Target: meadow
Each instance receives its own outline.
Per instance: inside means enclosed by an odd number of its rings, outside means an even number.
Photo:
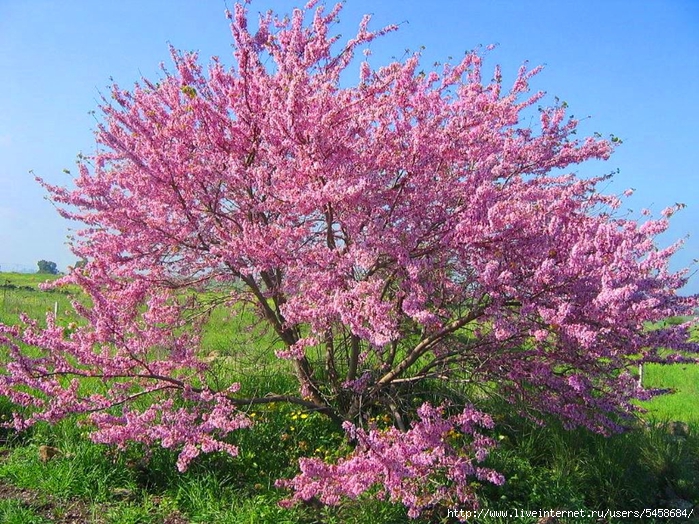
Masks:
[[[179,474],[175,468],[176,453],[162,449],[145,449],[135,445],[121,452],[91,442],[80,419],[68,419],[54,426],[38,425],[23,433],[0,427],[0,522],[11,524],[78,523],[232,524],[237,523],[400,523],[408,521],[404,508],[387,503],[368,500],[348,501],[333,509],[312,504],[285,510],[277,505],[288,493],[274,487],[274,479],[294,476],[298,457],[310,454],[330,459],[342,456],[348,449],[343,437],[323,416],[283,404],[273,404],[249,410],[249,415],[258,422],[250,430],[237,432],[231,440],[241,448],[237,458],[214,454],[199,458],[185,474]],[[482,508],[491,512],[471,521],[487,523],[513,522],[499,515],[500,511],[551,510],[639,511],[661,508],[683,509],[699,522],[699,365],[649,366],[644,369],[644,386],[671,389],[672,393],[643,404],[647,411],[628,432],[607,438],[581,430],[567,431],[554,421],[540,427],[517,416],[506,403],[484,406],[497,416],[494,436],[500,443],[487,464],[506,475],[505,486],[478,486]],[[267,364],[274,341],[259,328],[245,324],[247,315],[238,315],[235,321],[221,309],[213,312],[204,337],[204,352],[221,365],[220,373],[234,373],[246,391],[262,391],[273,385],[276,391],[293,391],[295,385]],[[47,276],[0,273],[0,322],[16,324],[22,311],[39,320],[49,310],[65,316],[77,290],[40,291],[37,287]],[[414,522],[418,524],[457,522],[444,507]],[[626,522],[622,517],[560,519],[555,522]],[[659,512],[635,522],[686,522],[688,518],[665,518]],[[0,397],[0,418],[7,421],[16,407]],[[543,522],[538,515],[516,519],[522,523]]]

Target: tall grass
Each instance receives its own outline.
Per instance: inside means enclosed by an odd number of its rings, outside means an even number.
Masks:
[[[535,509],[642,510],[646,508],[659,508],[680,500],[696,504],[699,500],[699,433],[694,425],[687,434],[681,436],[673,434],[669,423],[645,423],[626,433],[605,437],[582,430],[566,431],[554,422],[544,428],[517,421],[502,433],[502,444],[492,457],[492,465],[508,476],[505,485],[500,488],[485,487],[483,500],[490,508],[505,509],[516,507]]]

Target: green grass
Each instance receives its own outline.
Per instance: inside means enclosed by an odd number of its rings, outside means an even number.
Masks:
[[[53,427],[39,425],[24,443],[9,446],[10,452],[0,467],[0,480],[68,500],[79,498],[87,501],[106,523],[161,522],[174,511],[187,516],[189,522],[208,523],[286,522],[291,523],[405,523],[405,511],[390,504],[366,500],[334,508],[299,507],[288,511],[276,505],[285,494],[272,486],[275,477],[295,474],[295,459],[304,452],[330,457],[343,454],[342,444],[320,416],[299,417],[297,412],[280,405],[255,414],[266,421],[249,432],[240,432],[241,457],[235,459],[220,455],[210,455],[198,460],[186,474],[175,473],[175,453],[155,448],[147,461],[138,445],[118,454],[90,442],[75,424],[68,420]],[[492,455],[489,465],[502,471],[508,479],[504,487],[482,486],[481,501],[488,509],[535,508],[613,509],[626,510],[662,506],[669,492],[690,502],[699,499],[699,433],[695,426],[688,436],[673,436],[666,426],[659,425],[607,438],[581,431],[566,431],[555,424],[542,428],[515,418],[501,420],[495,436],[500,438],[500,448]],[[40,459],[40,445],[56,445],[61,453],[44,464]],[[416,523],[451,522],[442,508]],[[30,515],[31,509],[18,504],[8,509]]]
[[[195,462],[186,474],[178,474],[175,468],[176,453],[158,448],[149,451],[149,459],[141,446],[133,446],[120,453],[89,441],[81,428],[72,421],[66,420],[54,426],[38,424],[29,438],[21,443],[12,443],[6,448],[9,452],[0,465],[0,481],[53,496],[66,501],[77,498],[87,501],[106,523],[143,522],[161,522],[175,511],[187,516],[189,522],[210,524],[262,522],[310,523],[322,518],[322,522],[362,522],[373,523],[404,522],[405,515],[402,509],[387,504],[371,503],[374,515],[370,518],[365,515],[366,507],[359,504],[350,505],[340,510],[300,507],[289,510],[280,508],[277,503],[287,494],[273,486],[277,476],[289,476],[295,474],[295,460],[313,445],[318,446],[318,454],[329,456],[341,449],[342,444],[335,433],[329,430],[327,421],[318,415],[303,418],[286,406],[274,405],[256,413],[256,418],[265,420],[250,431],[240,433],[241,457],[233,458],[223,455],[208,455]],[[42,463],[40,449],[44,445],[55,446],[60,452],[48,461]]]
[[[40,284],[49,281],[55,280],[58,276],[42,274],[0,273],[0,322],[11,324],[17,323],[21,314],[25,312],[30,318],[43,319],[47,313],[56,311],[59,317],[66,315],[66,311],[70,309],[71,296],[76,293],[75,289],[52,290],[44,291],[39,288]]]
[[[247,410],[256,423],[250,430],[236,432],[230,440],[240,448],[239,458],[216,453],[198,458],[184,475],[176,472],[176,452],[160,448],[146,449],[136,444],[121,452],[89,441],[88,429],[72,418],[51,427],[43,423],[21,434],[0,427],[0,482],[36,495],[37,504],[0,496],[0,523],[44,523],[60,517],[61,510],[79,500],[85,507],[86,521],[102,524],[163,523],[177,515],[187,522],[212,524],[275,523],[371,524],[407,522],[403,507],[367,499],[348,501],[334,509],[306,505],[284,510],[277,504],[288,494],[274,486],[274,480],[295,475],[298,457],[310,455],[332,460],[347,454],[350,448],[337,428],[320,414],[307,414],[287,404],[271,404]],[[489,405],[499,423],[492,435],[500,444],[487,463],[505,475],[508,481],[501,487],[486,485],[477,487],[483,507],[495,510],[559,508],[624,510],[662,507],[672,497],[699,504],[699,411],[695,407],[699,398],[699,365],[647,366],[643,373],[645,387],[672,388],[675,392],[643,404],[650,412],[636,430],[606,438],[580,430],[566,431],[555,422],[543,428],[511,415],[508,405]],[[210,373],[209,381],[227,383],[240,379],[244,395],[291,392],[296,386],[290,374],[281,372],[287,364],[275,358],[276,337],[262,326],[251,324],[251,311],[240,307],[233,316],[223,308],[214,309],[203,334],[204,352],[221,364]],[[59,312],[68,307],[69,293],[36,291],[21,288],[35,286],[47,276],[0,274],[0,283],[9,280],[14,287],[0,288],[0,322],[16,323],[18,311],[27,310],[31,317],[40,318],[58,302]],[[446,516],[446,508],[437,508],[415,524],[456,522]],[[6,399],[0,398],[0,419],[7,420],[14,408]],[[41,460],[41,446],[57,447],[59,454],[45,462]],[[55,498],[49,517],[43,499],[48,496]],[[679,435],[672,421],[686,421]],[[506,520],[495,518],[481,520],[487,524],[495,524]]]
[[[672,420],[688,422],[699,424],[699,371],[699,364],[676,364],[670,365],[646,364],[644,372],[643,387],[650,388],[670,389],[671,393],[658,396],[650,401],[642,403],[643,407],[648,410],[650,417],[661,420]]]
[[[47,281],[52,281],[60,278],[60,275],[54,275],[43,273],[26,273],[4,272],[0,272],[0,283],[4,283],[9,282],[15,285],[37,287],[38,285]]]
[[[699,431],[695,425],[687,436],[673,435],[667,424],[651,424],[623,434],[605,437],[582,430],[565,431],[554,422],[544,428],[515,422],[502,434],[504,443],[493,455],[492,465],[501,471],[509,473],[507,483],[501,488],[486,488],[486,500],[490,507],[504,509],[525,503],[531,508],[573,508],[631,510],[641,510],[647,507],[662,507],[670,496],[694,502],[699,501]]]
[[[0,500],[0,522],[7,524],[47,524],[51,521],[40,515],[20,501],[11,499],[6,499],[4,500]]]

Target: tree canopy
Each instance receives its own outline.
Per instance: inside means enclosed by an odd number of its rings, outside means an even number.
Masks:
[[[37,262],[38,269],[37,273],[42,273],[55,275],[58,274],[57,264],[54,262],[45,260],[41,260]]]

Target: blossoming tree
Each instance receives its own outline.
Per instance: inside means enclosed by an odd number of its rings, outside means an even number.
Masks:
[[[503,482],[502,475],[481,465],[493,443],[486,435],[493,419],[460,399],[502,395],[531,416],[553,414],[569,426],[584,426],[601,433],[615,432],[635,409],[631,401],[642,393],[628,370],[632,363],[683,359],[697,348],[687,343],[687,324],[652,330],[643,326],[670,316],[691,315],[698,299],[678,296],[687,274],[670,272],[667,261],[680,245],[659,250],[653,238],[666,229],[668,216],[640,223],[616,215],[621,197],[603,195],[595,189],[603,178],[581,179],[565,170],[589,159],[607,159],[614,145],[598,137],[575,138],[576,124],[561,106],[540,108],[537,126],[525,124],[544,94],[529,92],[528,80],[539,71],[521,68],[512,87],[504,90],[499,69],[484,83],[478,52],[438,71],[422,72],[417,55],[376,70],[354,56],[365,44],[395,27],[370,32],[366,16],[354,38],[343,45],[330,32],[341,7],[326,12],[312,4],[285,19],[263,14],[256,31],[249,30],[247,8],[238,4],[231,14],[235,64],[230,70],[215,58],[204,72],[195,54],[172,53],[176,69],[155,82],[144,79],[129,92],[114,85],[97,132],[98,151],[81,162],[74,188],[46,186],[64,216],[84,223],[73,244],[74,253],[88,262],[59,281],[80,285],[90,301],[73,306],[84,321],[67,329],[49,315],[45,327],[26,319],[24,327],[0,326],[0,341],[12,358],[0,380],[0,392],[24,408],[13,424],[20,429],[40,420],[56,421],[71,414],[86,414],[94,426],[94,441],[120,445],[133,441],[180,449],[178,467],[183,470],[200,452],[238,453],[226,435],[251,425],[243,407],[270,402],[287,402],[325,414],[343,426],[356,446],[350,455],[330,465],[317,458],[301,459],[299,476],[279,482],[295,491],[291,500],[316,497],[328,505],[368,491],[404,503],[413,517],[434,504],[475,504],[472,481]],[[199,342],[205,315],[197,315],[196,292],[215,285],[234,314],[239,303],[250,303],[278,337],[277,358],[289,361],[298,382],[298,394],[272,391],[244,399],[235,383],[213,384]],[[416,403],[410,392],[417,383],[437,383],[455,393],[450,404]],[[394,427],[382,430],[367,423],[368,413],[388,413]],[[346,88],[343,76],[357,65],[359,82]],[[80,386],[86,378],[101,379],[99,391]]]

